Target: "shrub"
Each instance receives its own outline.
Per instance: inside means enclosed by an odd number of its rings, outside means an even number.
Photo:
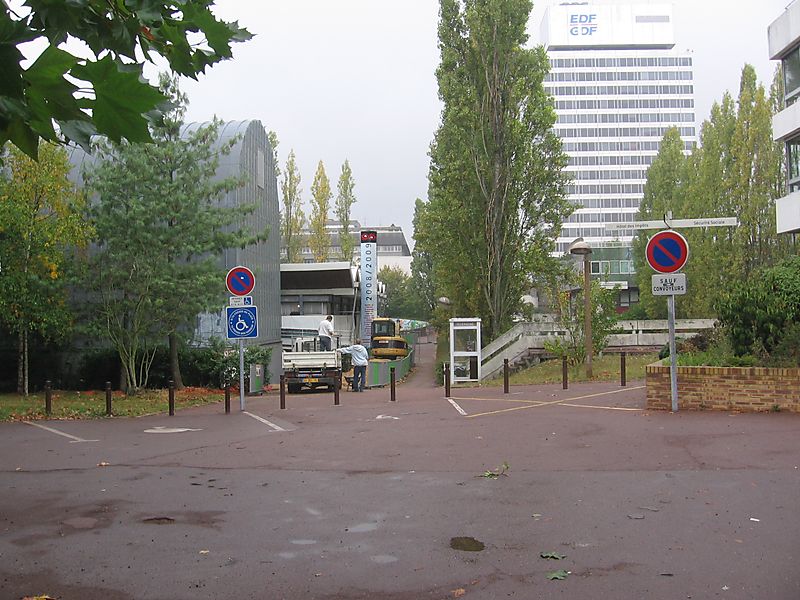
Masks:
[[[735,354],[739,356],[752,353],[761,354],[768,358],[777,350],[779,354],[788,351],[788,346],[782,344],[783,339],[796,323],[800,323],[800,257],[794,256],[776,266],[764,271],[758,276],[751,277],[748,281],[719,301],[717,307],[720,321],[726,328]]]

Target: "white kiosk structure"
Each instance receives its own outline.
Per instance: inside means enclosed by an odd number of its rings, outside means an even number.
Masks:
[[[481,318],[450,318],[450,378],[453,383],[464,382],[478,382],[481,378],[481,364],[482,360],[481,341]]]

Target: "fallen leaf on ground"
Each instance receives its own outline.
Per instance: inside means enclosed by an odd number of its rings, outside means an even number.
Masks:
[[[103,467],[110,466],[110,463],[108,462],[103,461],[97,464],[98,467]]]
[[[562,555],[556,552],[541,552],[540,555],[541,558],[546,559],[560,560],[566,558],[566,555]]]
[[[547,578],[550,580],[562,580],[566,579],[569,574],[569,572],[565,570],[561,569],[562,570],[555,571],[547,574]]]
[[[204,555],[209,554],[209,550],[203,550],[199,551],[199,554]]]
[[[451,591],[451,592],[454,598],[459,598],[463,596],[466,592],[467,591],[463,588],[460,588],[456,589]]]

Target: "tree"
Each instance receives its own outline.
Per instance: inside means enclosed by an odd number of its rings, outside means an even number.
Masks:
[[[18,338],[18,365],[17,388],[19,394],[28,395],[28,347],[30,334],[35,333],[46,339],[56,339],[64,335],[71,326],[72,316],[66,302],[65,270],[74,250],[87,244],[92,231],[83,220],[84,198],[66,178],[71,168],[66,153],[61,147],[42,142],[38,151],[39,161],[35,162],[12,146],[7,147],[4,158],[10,179],[0,184],[0,290],[0,319]]]
[[[341,225],[339,235],[340,251],[341,260],[351,262],[353,257],[354,242],[351,236],[349,227],[350,223],[351,207],[356,201],[353,191],[355,186],[349,161],[345,160],[338,180],[337,191],[338,191],[335,204],[335,213]]]
[[[483,319],[484,331],[489,341],[508,327],[534,272],[543,267],[564,218],[572,211],[565,197],[567,156],[562,152],[562,143],[552,130],[556,117],[551,99],[541,85],[550,65],[543,47],[526,49],[526,26],[531,12],[530,0],[440,0],[439,46],[442,60],[436,72],[443,104],[442,121],[432,145],[428,203],[423,211],[417,240],[433,260],[437,282],[460,314],[475,314]]]
[[[558,325],[567,332],[564,337],[558,337],[545,341],[545,350],[559,358],[566,357],[570,365],[582,364],[586,361],[584,298],[584,289],[580,283],[581,277],[573,270],[569,279],[577,292],[572,293],[568,290],[560,289],[550,290],[555,301],[554,306]],[[615,311],[616,299],[616,290],[604,289],[598,280],[592,280],[590,304],[592,332],[592,352],[595,357],[607,347],[608,336],[615,331],[618,317]]]
[[[134,393],[145,386],[158,339],[168,336],[172,377],[177,387],[182,387],[178,358],[179,334],[184,330],[192,330],[197,314],[221,308],[224,302],[223,273],[218,263],[222,250],[255,242],[254,235],[233,224],[241,222],[242,207],[232,208],[219,206],[219,197],[243,184],[239,178],[214,180],[220,156],[228,153],[235,139],[217,148],[219,121],[181,135],[186,98],[178,89],[177,79],[162,79],[163,88],[176,107],[165,119],[163,126],[153,129],[154,144],[109,144],[101,146],[99,153],[100,162],[88,175],[90,186],[100,196],[92,211],[96,223],[99,250],[92,259],[92,286],[101,298],[97,310],[122,361],[128,390]]]
[[[330,249],[330,240],[327,228],[330,207],[331,191],[329,180],[325,172],[323,162],[319,161],[311,189],[312,197],[312,211],[310,227],[309,245],[316,262],[327,262]]]
[[[279,142],[277,134],[275,131],[270,130],[267,134],[268,141],[271,149],[276,180],[281,180],[281,172],[279,163],[279,159],[278,150]]]
[[[412,274],[412,284],[420,299],[421,304],[419,318],[429,320],[437,306],[436,289],[434,278],[434,267],[430,253],[425,250],[422,244],[416,242],[412,254],[411,270]],[[422,214],[425,208],[425,204],[418,197],[415,201],[415,210],[413,220],[413,228],[416,236]]]
[[[147,123],[158,116],[153,111],[164,104],[165,96],[142,78],[142,62],[158,55],[166,59],[173,72],[194,78],[209,66],[232,56],[231,43],[250,40],[251,34],[234,22],[226,24],[211,13],[212,0],[113,2],[102,0],[85,0],[78,2],[58,2],[27,0],[24,11],[18,11],[5,2],[0,13],[2,76],[0,83],[0,144],[10,141],[31,157],[36,157],[39,139],[76,142],[89,151],[91,136],[100,134],[114,141],[151,141]],[[46,48],[27,69],[23,68],[24,57],[19,46],[34,40],[45,41]],[[84,41],[94,58],[74,55],[60,47],[69,38]]]
[[[395,318],[427,320],[429,313],[425,301],[413,284],[413,279],[400,268],[383,266],[379,271],[378,280],[384,284],[386,289],[386,300],[380,311],[380,315]]]
[[[305,222],[305,215],[302,209],[301,188],[301,177],[297,168],[294,151],[290,150],[286,163],[286,168],[281,185],[283,210],[281,217],[281,231],[284,244],[286,248],[286,262],[291,263],[298,262],[301,243],[300,235]]]
[[[643,196],[639,208],[639,220],[662,220],[668,212],[672,212],[677,218],[684,203],[686,160],[684,153],[684,143],[677,128],[672,126],[666,131],[661,143],[659,151],[649,168]],[[648,266],[645,256],[645,247],[651,233],[638,236],[633,243],[635,264],[642,308],[650,315],[666,318],[666,303],[664,298],[654,296],[650,293],[652,269]]]
[[[682,230],[692,251],[684,271],[690,284],[687,295],[676,298],[676,310],[684,317],[710,317],[716,315],[716,301],[728,292],[731,282],[748,278],[761,269],[775,264],[792,251],[790,237],[777,235],[775,220],[775,199],[784,194],[783,147],[772,140],[771,115],[780,106],[778,85],[771,86],[773,97],[767,97],[764,87],[757,84],[755,72],[750,65],[743,67],[739,96],[736,102],[727,92],[712,108],[710,118],[703,123],[700,136],[701,144],[693,149],[689,157],[683,157],[683,144],[676,130],[669,130],[665,135],[658,155],[649,170],[644,196],[639,212],[639,219],[660,219],[667,210],[672,210],[675,218],[738,216],[740,226],[733,228],[693,228]],[[634,246],[642,305],[651,317],[663,317],[666,311],[663,300],[656,300],[649,294],[651,269],[644,262],[644,247],[648,235],[640,235]]]

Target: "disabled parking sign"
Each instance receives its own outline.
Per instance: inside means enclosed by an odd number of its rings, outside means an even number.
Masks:
[[[226,310],[227,334],[227,339],[233,339],[258,338],[258,331],[257,306],[248,306],[234,307],[228,306]]]

